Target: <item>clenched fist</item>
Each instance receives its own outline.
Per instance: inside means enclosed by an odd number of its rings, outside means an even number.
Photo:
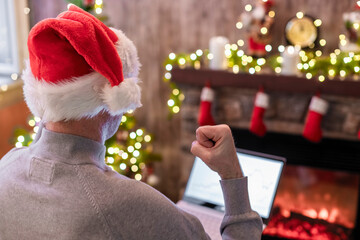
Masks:
[[[196,141],[192,142],[191,152],[196,156],[202,159],[205,164],[214,171],[218,173],[222,179],[228,179],[239,178],[244,177],[237,157],[235,148],[230,128],[226,125],[217,125],[215,126],[203,126],[198,128],[196,132]]]

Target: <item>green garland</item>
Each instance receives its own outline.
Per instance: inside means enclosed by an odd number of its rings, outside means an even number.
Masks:
[[[360,53],[345,53],[337,49],[328,56],[322,56],[321,50],[311,51],[300,51],[300,61],[297,67],[302,74],[308,79],[317,77],[320,82],[323,82],[327,79],[331,80],[335,78],[342,80],[346,78],[351,78],[355,80],[359,80],[360,64]],[[165,72],[164,77],[164,81],[170,83],[171,93],[168,101],[169,117],[179,112],[184,96],[178,88],[175,83],[171,82],[171,71],[173,67],[199,69],[208,66],[209,59],[211,59],[211,55],[208,50],[198,50],[194,53],[187,54],[183,53],[180,54],[170,53],[168,57],[164,62]],[[246,55],[244,50],[238,48],[237,44],[227,44],[225,52],[228,59],[228,69],[236,74],[242,72],[253,74],[260,72],[264,69],[270,70],[277,75],[281,72],[282,57],[278,54],[269,56],[264,58],[256,58]]]

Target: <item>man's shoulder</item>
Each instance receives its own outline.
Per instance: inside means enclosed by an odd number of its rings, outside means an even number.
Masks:
[[[16,160],[20,159],[24,154],[23,154],[27,149],[27,147],[23,147],[21,148],[14,148],[12,149],[7,153],[0,159],[0,171],[4,168],[8,166],[9,166],[9,164],[16,162]]]

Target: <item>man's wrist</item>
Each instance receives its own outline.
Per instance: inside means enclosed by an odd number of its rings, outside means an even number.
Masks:
[[[243,178],[244,176],[241,170],[239,171],[233,172],[223,173],[221,174],[219,173],[221,179],[223,180],[234,179],[239,178]]]

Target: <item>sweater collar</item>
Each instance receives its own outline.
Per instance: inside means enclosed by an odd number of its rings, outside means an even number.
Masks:
[[[102,168],[106,168],[105,160],[105,151],[106,149],[104,145],[100,143],[87,138],[74,135],[54,132],[46,129],[42,126],[40,126],[37,136],[35,140],[31,146],[31,148],[36,156],[46,158],[46,159],[58,161],[70,164],[94,164]]]

